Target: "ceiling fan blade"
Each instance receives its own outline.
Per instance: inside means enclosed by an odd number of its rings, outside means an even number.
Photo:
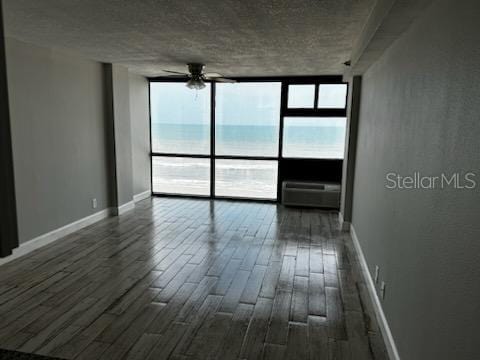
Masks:
[[[159,77],[162,77],[174,79],[186,79],[189,77],[186,75],[181,75],[173,74],[169,75],[161,74],[163,75],[159,75]]]
[[[214,78],[218,78],[223,77],[223,75],[218,73],[213,73],[214,72],[210,73],[206,73],[202,74],[207,78],[211,78],[210,79]]]
[[[175,71],[167,70],[161,70],[164,72],[175,74],[180,75],[186,76],[190,75],[188,73],[184,73]]]
[[[226,83],[234,83],[238,82],[236,80],[220,77],[218,78],[211,78],[210,80],[217,82]]]

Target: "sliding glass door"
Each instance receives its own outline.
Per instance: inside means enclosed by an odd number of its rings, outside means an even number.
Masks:
[[[276,199],[277,192],[280,116],[281,82],[246,82],[245,83],[223,84],[216,84],[215,131],[215,195],[223,197],[232,197],[266,199]]]
[[[210,196],[210,185],[211,163],[210,158],[211,148],[210,126],[211,98],[211,87],[209,83],[202,91],[193,91],[187,88],[184,83],[152,82],[150,86],[151,118],[152,172],[152,189],[153,193],[189,195]]]

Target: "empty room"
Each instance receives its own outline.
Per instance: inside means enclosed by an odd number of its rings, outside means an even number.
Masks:
[[[0,359],[11,360],[163,360],[249,359],[295,360],[480,360],[480,108],[480,3],[472,0],[131,0],[0,0]]]

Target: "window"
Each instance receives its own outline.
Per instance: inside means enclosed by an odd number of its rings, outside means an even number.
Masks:
[[[157,193],[191,195],[197,195],[206,196],[210,195],[210,160],[202,158],[170,157],[155,156],[152,160],[152,192]]]
[[[344,153],[346,118],[321,117],[284,117],[283,156],[293,158],[309,158],[332,159],[343,159]]]
[[[278,156],[278,139],[280,119],[280,104],[281,84],[277,82],[270,83],[251,83],[217,84],[216,89],[215,145],[215,155],[242,156],[253,156],[274,157]]]
[[[347,88],[347,84],[319,84],[318,103],[318,108],[329,108],[342,109],[346,107]]]
[[[341,82],[341,77],[324,76],[326,77],[300,78],[239,80],[234,83],[207,82],[204,89],[197,91],[186,88],[185,83],[164,79],[150,80],[150,98],[152,169],[152,193],[157,194],[174,194],[178,195],[276,200],[280,183],[287,178],[308,177],[309,169],[295,170],[296,166],[305,167],[305,163],[321,163],[321,159],[343,160],[346,125],[346,103],[347,85]],[[338,162],[330,162],[338,168]],[[298,159],[314,159],[307,161]]]
[[[210,84],[204,89],[200,91],[193,91],[187,88],[184,83],[159,83],[153,82],[151,85],[151,94],[150,92],[151,109],[152,152],[157,153],[198,154],[210,154]]]
[[[234,160],[216,159],[215,178],[215,194],[218,196],[265,199],[276,199],[277,195],[277,185],[278,161],[248,160]]]
[[[316,85],[312,84],[306,85],[288,85],[288,108],[314,108],[315,88]]]

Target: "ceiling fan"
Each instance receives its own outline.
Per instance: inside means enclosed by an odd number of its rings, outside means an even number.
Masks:
[[[187,81],[186,86],[191,89],[199,90],[205,88],[205,81],[211,81],[227,83],[233,83],[237,81],[225,78],[221,74],[215,73],[204,73],[205,64],[197,63],[187,63],[188,73],[176,72],[178,71],[163,70],[164,72],[171,73],[170,77],[187,77],[191,78]]]

